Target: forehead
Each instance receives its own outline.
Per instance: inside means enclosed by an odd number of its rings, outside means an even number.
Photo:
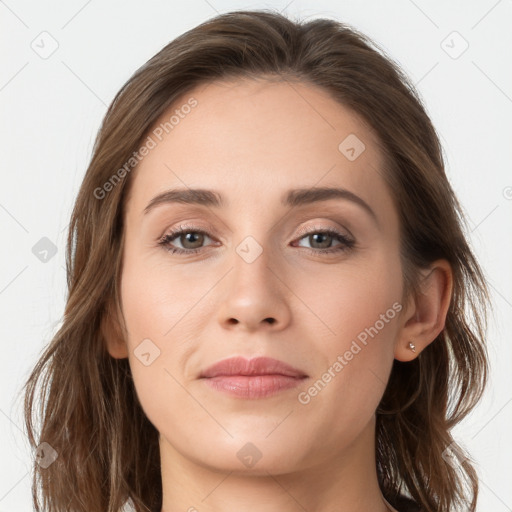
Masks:
[[[157,121],[149,135],[155,142],[154,146],[138,165],[134,173],[128,208],[141,212],[155,194],[171,188],[197,188],[220,190],[229,202],[236,201],[238,207],[249,201],[265,202],[273,199],[277,202],[284,191],[290,188],[325,186],[341,186],[363,196],[366,201],[380,204],[384,209],[391,206],[391,199],[387,193],[382,176],[383,156],[379,148],[379,140],[370,126],[353,111],[336,101],[324,89],[303,82],[275,81],[248,79],[207,83],[181,96]]]

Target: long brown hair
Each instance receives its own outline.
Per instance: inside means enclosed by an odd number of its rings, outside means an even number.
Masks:
[[[107,351],[102,325],[107,317],[121,325],[124,321],[113,312],[118,311],[126,195],[136,167],[125,166],[164,111],[198,85],[226,78],[262,78],[299,81],[321,87],[342,104],[359,114],[378,133],[386,164],[382,171],[399,214],[405,298],[418,290],[419,270],[440,257],[448,260],[453,269],[453,292],[444,330],[412,363],[395,363],[377,414],[376,439],[377,470],[383,495],[393,504],[398,494],[408,494],[428,512],[448,512],[463,504],[465,510],[475,511],[478,488],[476,472],[452,438],[449,430],[470,412],[482,395],[488,372],[485,346],[487,289],[484,276],[465,238],[466,219],[445,174],[441,143],[416,91],[397,64],[376,44],[347,24],[323,18],[297,23],[271,10],[234,11],[215,17],[176,38],[139,69],[119,91],[107,111],[95,143],[93,155],[74,205],[67,242],[67,272],[68,294],[62,326],[42,354],[25,385],[25,420],[32,447],[47,443],[58,455],[48,468],[35,461],[32,488],[35,509],[50,512],[116,512],[130,499],[137,512],[161,510],[162,496],[158,432],[145,415],[138,400],[127,359],[114,359]],[[34,414],[40,422],[40,434],[35,435]],[[459,464],[451,456],[459,453]]]

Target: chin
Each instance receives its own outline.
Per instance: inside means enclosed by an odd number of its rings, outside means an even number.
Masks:
[[[212,470],[226,472],[232,472],[242,475],[267,476],[271,474],[281,474],[296,470],[300,464],[300,456],[297,452],[297,445],[289,446],[280,442],[278,446],[264,439],[267,434],[260,434],[256,436],[240,438],[236,436],[223,446],[219,442],[211,441],[217,447],[213,451],[211,447],[205,446],[203,451],[193,454],[193,458],[200,464]]]

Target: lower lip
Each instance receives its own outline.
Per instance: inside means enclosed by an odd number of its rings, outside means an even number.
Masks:
[[[205,383],[214,389],[240,398],[251,399],[265,398],[276,394],[281,391],[293,388],[299,385],[305,379],[303,378],[286,376],[273,374],[273,375],[244,376],[240,375],[220,376],[208,378],[204,378]]]

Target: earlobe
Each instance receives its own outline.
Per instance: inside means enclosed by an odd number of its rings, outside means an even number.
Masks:
[[[447,260],[436,260],[424,273],[419,292],[412,298],[400,333],[395,348],[395,359],[406,362],[416,358],[428,345],[434,341],[444,328],[453,290],[453,275],[451,267]]]
[[[120,359],[128,357],[128,350],[126,342],[118,321],[109,304],[105,311],[101,321],[101,330],[105,343],[106,349],[113,358]]]
[[[425,345],[417,348],[417,341],[413,340],[403,342],[399,343],[395,348],[395,353],[394,355],[396,359],[402,362],[407,362],[412,360],[416,358],[419,354],[429,343],[423,344]]]

